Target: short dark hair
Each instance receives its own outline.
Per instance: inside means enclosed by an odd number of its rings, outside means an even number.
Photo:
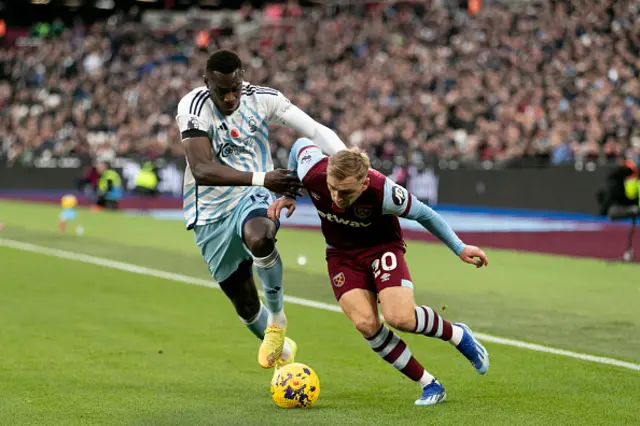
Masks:
[[[222,49],[214,52],[210,55],[207,61],[206,68],[206,73],[217,72],[224,74],[230,74],[241,68],[242,70],[242,62],[237,54],[233,51]]]

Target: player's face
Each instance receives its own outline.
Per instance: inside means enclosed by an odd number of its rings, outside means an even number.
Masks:
[[[369,179],[367,176],[364,181],[358,181],[355,176],[350,176],[342,180],[337,179],[331,175],[327,175],[327,185],[331,195],[331,197],[336,206],[342,209],[345,209],[353,204],[357,200],[364,190],[366,190],[369,184]]]
[[[208,73],[204,79],[214,103],[223,115],[231,115],[238,107],[240,103],[243,78],[243,73],[240,69],[230,74],[224,74],[217,72]]]

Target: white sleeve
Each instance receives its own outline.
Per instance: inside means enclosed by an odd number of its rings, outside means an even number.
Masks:
[[[267,106],[268,116],[268,120],[277,124],[284,125],[291,128],[299,133],[304,137],[309,139],[326,153],[330,155],[338,151],[346,149],[345,145],[334,131],[316,121],[296,106],[291,103],[282,93],[278,92],[276,96],[264,95]]]
[[[313,145],[311,141],[307,139],[301,138],[296,141],[290,152],[288,165],[288,169],[295,170],[300,181],[302,181],[308,172],[319,162],[326,157],[317,146]]]
[[[282,93],[274,89],[268,88],[260,88],[264,93],[257,93],[256,95],[259,101],[266,109],[266,120],[277,124],[284,125],[282,118],[284,113],[291,107],[293,106],[289,99],[285,97]]]
[[[205,105],[209,98],[209,94],[208,90],[204,89],[200,91],[194,91],[183,97],[178,105],[176,119],[178,127],[183,139],[196,136],[204,136],[208,137],[208,132],[212,119],[210,109]]]

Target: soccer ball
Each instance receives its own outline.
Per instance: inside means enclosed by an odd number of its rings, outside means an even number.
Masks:
[[[64,209],[71,209],[75,207],[76,207],[78,202],[76,197],[73,195],[69,194],[64,196],[63,196],[61,200],[61,207]]]
[[[318,399],[320,392],[320,388],[319,379],[315,371],[305,364],[297,363],[292,363],[281,368],[275,375],[271,383],[271,392],[272,398],[276,405],[282,408],[295,408],[299,407],[308,408],[312,407]]]

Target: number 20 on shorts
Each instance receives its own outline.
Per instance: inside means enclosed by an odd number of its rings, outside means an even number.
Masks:
[[[397,265],[397,260],[396,255],[392,252],[385,252],[380,258],[373,261],[372,266],[374,274],[374,278],[378,278],[381,273],[380,267],[382,267],[382,270],[387,272],[396,269]]]

